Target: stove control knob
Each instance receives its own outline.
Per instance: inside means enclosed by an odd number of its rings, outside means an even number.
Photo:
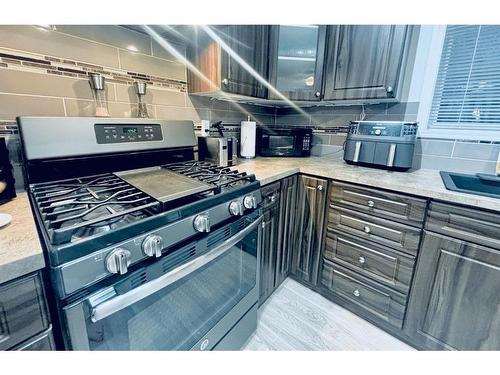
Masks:
[[[194,220],[193,224],[195,229],[199,232],[210,232],[210,222],[208,213],[202,213],[204,214],[197,215],[194,219]]]
[[[253,209],[257,208],[257,203],[256,198],[252,195],[247,195],[249,196],[245,196],[243,200],[243,204],[246,209]]]
[[[131,262],[131,255],[130,251],[120,248],[116,248],[108,254],[105,260],[106,268],[109,272],[117,274],[118,273],[122,275],[126,273]]]
[[[232,201],[229,205],[229,210],[232,216],[237,216],[243,215],[243,206],[241,202],[237,201]]]
[[[162,255],[163,241],[162,237],[158,235],[148,235],[144,240],[142,244],[142,249],[145,255],[152,257],[154,256],[158,258]]]

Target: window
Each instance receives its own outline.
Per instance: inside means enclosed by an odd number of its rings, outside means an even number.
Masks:
[[[438,130],[445,131],[456,130],[472,131],[476,134],[500,131],[500,26],[488,25],[448,25],[446,29],[432,99],[428,109],[428,130]]]

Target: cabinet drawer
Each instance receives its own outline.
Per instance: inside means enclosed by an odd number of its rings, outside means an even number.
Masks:
[[[364,214],[338,206],[330,205],[328,216],[328,226],[333,230],[339,230],[365,239],[371,242],[375,242],[413,255],[417,253],[420,239],[421,229]]]
[[[28,277],[12,282],[0,286],[0,350],[8,349],[47,329],[49,324],[48,314],[45,301],[40,275],[38,273]]]
[[[411,197],[401,194],[367,188],[345,183],[333,182],[330,194],[331,203],[381,217],[387,219],[395,220],[403,223],[421,227],[425,217],[425,212],[427,200]]]
[[[377,318],[381,319],[398,328],[402,327],[406,306],[406,296],[377,283],[370,282],[364,277],[357,275],[345,268],[325,260],[323,266],[321,278],[321,284],[335,294],[351,302],[364,312]]]
[[[11,350],[26,351],[50,351],[55,350],[55,346],[52,332],[52,328],[49,329],[31,339],[27,340],[27,342],[23,343],[16,347]]]
[[[431,202],[426,223],[426,229],[434,232],[441,233],[456,238],[495,248],[500,250],[500,214],[486,211],[447,204],[435,202]]]
[[[408,294],[415,262],[415,257],[381,246],[368,242],[346,234],[328,229],[325,242],[326,242],[324,256],[328,260],[337,262],[343,266],[386,285],[392,287],[405,294]]]

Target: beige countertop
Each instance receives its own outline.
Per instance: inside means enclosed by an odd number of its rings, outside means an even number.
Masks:
[[[259,157],[255,159],[243,160],[234,168],[240,171],[255,174],[256,178],[264,185],[299,172],[379,188],[460,204],[493,210],[500,211],[500,199],[490,198],[481,196],[450,191],[446,189],[437,170],[422,169],[405,172],[397,172],[351,165],[346,164],[343,160],[324,157],[294,158],[266,157]]]
[[[12,215],[12,222],[4,227],[0,228],[0,284],[10,280],[46,267],[45,265],[42,248],[40,243],[28,196],[26,192],[20,192],[16,198],[0,206],[0,213],[6,213]]]

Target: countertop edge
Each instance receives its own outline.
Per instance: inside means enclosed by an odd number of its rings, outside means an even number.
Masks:
[[[45,262],[43,254],[39,253],[40,254],[35,254],[1,265],[0,266],[0,284],[2,284],[24,276],[29,274],[33,272],[41,270],[45,268]]]

